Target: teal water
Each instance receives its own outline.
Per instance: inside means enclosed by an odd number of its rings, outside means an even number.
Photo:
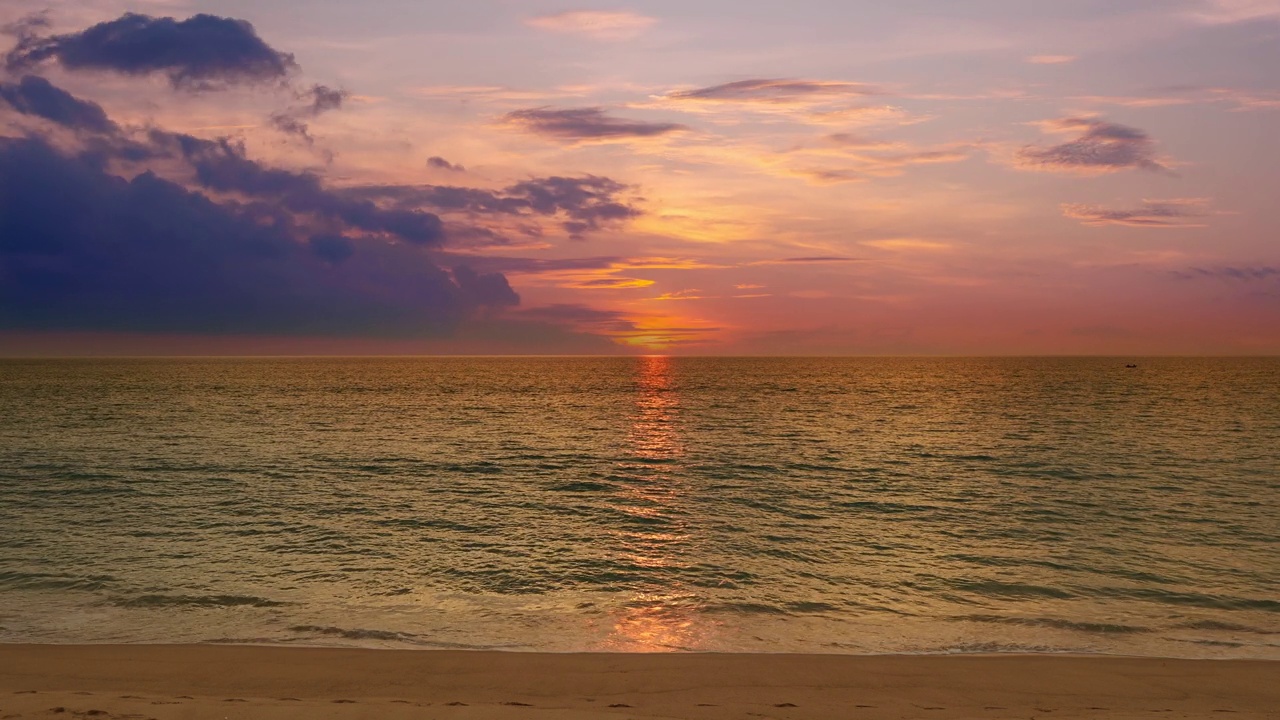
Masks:
[[[0,642],[234,642],[533,650],[703,651],[880,653],[1063,652],[1188,657],[1280,657],[1280,359],[733,359],[657,358],[250,359],[0,361]]]

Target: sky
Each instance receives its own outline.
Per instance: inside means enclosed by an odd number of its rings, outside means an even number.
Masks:
[[[1117,355],[1280,354],[1280,141],[1280,0],[862,0],[646,2],[233,0],[8,0],[0,10],[0,355],[273,354]]]

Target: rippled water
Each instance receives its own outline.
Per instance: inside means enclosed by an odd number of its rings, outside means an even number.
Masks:
[[[1146,359],[1136,369],[1112,359],[688,359],[655,358],[253,359],[0,362],[0,642],[251,642],[541,650],[724,650],[864,653],[913,652],[1068,651],[1192,657],[1280,657],[1280,359]]]

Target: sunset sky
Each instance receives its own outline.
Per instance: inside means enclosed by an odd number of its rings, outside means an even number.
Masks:
[[[1280,353],[1280,0],[1018,0],[545,2],[541,0],[198,1],[8,0],[0,8],[5,58],[0,83],[0,355],[108,353],[1269,354]]]

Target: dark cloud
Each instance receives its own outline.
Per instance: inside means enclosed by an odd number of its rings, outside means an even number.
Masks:
[[[308,244],[312,252],[318,257],[332,263],[340,263],[354,255],[355,249],[350,239],[340,235],[316,235],[309,239]]]
[[[320,84],[315,84],[301,95],[310,100],[309,110],[313,116],[332,110],[340,109],[345,101],[351,94],[346,90],[330,88]]]
[[[1048,147],[1028,146],[1019,151],[1016,163],[1023,168],[1063,172],[1108,172],[1133,168],[1156,172],[1171,172],[1156,159],[1156,146],[1150,136],[1140,129],[1087,117],[1071,117],[1043,123],[1046,129],[1056,132],[1079,132],[1080,136],[1068,142]]]
[[[211,141],[185,135],[154,131],[151,138],[158,144],[168,146],[190,163],[198,183],[207,189],[240,194],[253,199],[277,202],[289,212],[307,214],[319,220],[337,224],[347,229],[379,234],[421,245],[439,245],[444,239],[443,223],[437,215],[417,210],[383,208],[368,200],[352,198],[326,189],[316,174],[270,168],[247,157],[242,147],[227,140]]]
[[[50,27],[49,10],[42,11],[28,15],[10,23],[0,26],[0,34],[6,35],[17,38],[20,42],[37,36],[40,32]]]
[[[1066,204],[1062,206],[1064,216],[1078,220],[1087,225],[1117,225],[1147,228],[1170,228],[1203,227],[1203,223],[1195,220],[1207,216],[1206,199],[1144,200],[1137,209],[1111,209],[1102,207],[1076,204]]]
[[[520,318],[534,321],[566,326],[598,332],[627,333],[638,330],[637,324],[620,311],[599,309],[579,304],[562,303],[522,310],[517,314]]]
[[[0,83],[0,100],[8,104],[20,113],[37,116],[76,130],[85,130],[96,133],[112,133],[118,129],[100,106],[95,103],[79,99],[38,76],[25,76],[16,84]]]
[[[574,281],[564,286],[585,289],[630,289],[647,287],[653,285],[654,281],[640,278],[622,277],[608,277]]]
[[[1171,273],[1177,278],[1186,280],[1207,279],[1213,279],[1231,282],[1255,282],[1273,280],[1280,281],[1280,267],[1266,266],[1245,266],[1241,267],[1225,266],[1205,268],[1196,267]]]
[[[750,263],[754,265],[781,264],[808,264],[854,262],[859,260],[857,258],[845,256],[806,256],[804,257],[794,257],[760,261]]]
[[[368,239],[356,242],[333,236],[313,236],[303,243],[305,228],[279,207],[265,203],[223,203],[147,172],[128,180],[105,172],[97,163],[58,151],[39,138],[0,138],[0,329],[409,336],[442,333],[479,311],[515,304],[519,300],[501,275],[479,274],[462,266],[446,273],[414,247]]]
[[[788,79],[749,79],[685,91],[670,93],[664,97],[669,100],[688,101],[785,104],[825,99],[835,96],[860,96],[880,94],[880,90],[868,85],[857,83]]]
[[[0,138],[0,329],[414,337],[445,335],[465,321],[520,302],[503,275],[458,261],[450,271],[440,268],[422,249],[438,247],[444,238],[439,217],[419,210],[390,208],[330,191],[317,175],[271,168],[246,156],[242,146],[153,129],[140,140],[98,113],[98,107],[40,81],[3,86],[5,101],[47,120],[83,130],[72,149],[58,148],[42,135]],[[186,185],[148,171],[121,177],[113,169],[158,159],[169,174],[189,176]]]
[[[562,218],[562,227],[575,239],[613,224],[640,216],[643,212],[620,197],[630,187],[607,177],[588,175],[577,177],[550,177],[534,178],[497,190],[451,186],[370,186],[351,189],[345,192],[352,197],[394,201],[402,207],[429,207],[443,211],[520,216],[531,215]]]
[[[428,159],[427,163],[429,167],[455,172],[465,172],[465,167],[459,164],[452,163],[442,157],[434,156]]]
[[[306,103],[274,113],[270,116],[270,123],[281,132],[297,136],[310,145],[315,144],[307,120],[315,118],[326,112],[339,109],[350,95],[347,90],[334,89],[320,84],[316,84],[306,90],[295,95],[297,99]]]
[[[498,306],[513,306],[519,304],[519,297],[510,286],[508,281],[503,275],[495,273],[485,274],[478,273],[466,265],[458,265],[453,270],[453,277],[459,287],[467,296],[477,298],[485,298],[485,305]]]
[[[180,21],[170,17],[157,18],[128,12],[118,19],[97,24],[77,33],[41,36],[29,30],[6,56],[6,65],[11,71],[29,68],[48,61],[55,61],[68,70],[100,70],[132,75],[165,74],[174,87],[195,90],[216,88],[235,83],[251,83],[283,80],[297,66],[292,55],[275,50],[263,41],[248,21],[201,14]]]
[[[449,255],[445,252],[442,257],[456,259],[476,269],[490,272],[528,274],[555,273],[567,270],[590,270],[611,268],[625,262],[625,258],[617,256],[603,256],[572,258],[532,258],[518,257]]]
[[[686,130],[686,126],[674,123],[652,122],[620,119],[610,116],[601,108],[554,109],[543,107],[510,112],[503,117],[505,124],[544,137],[575,142],[590,141],[608,141],[655,137]]]

